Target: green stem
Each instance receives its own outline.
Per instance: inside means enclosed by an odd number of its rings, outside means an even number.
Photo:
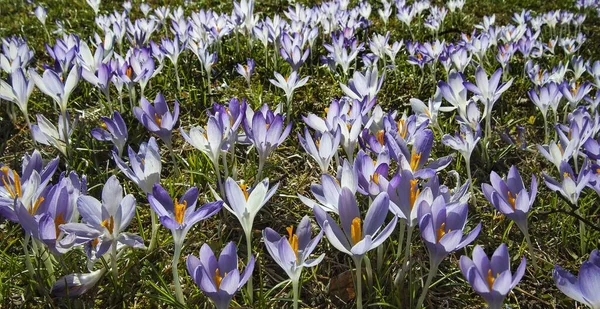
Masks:
[[[585,236],[585,223],[581,221],[579,221],[580,244],[581,255],[582,254],[583,255],[587,253],[586,247]],[[580,207],[579,209],[575,210],[575,214],[582,216]]]
[[[246,230],[245,234],[247,246],[247,256],[248,262],[249,264],[252,254],[252,250],[251,229],[247,231]],[[247,290],[250,303],[251,306],[253,302],[253,283],[252,276],[250,276],[247,283]]]
[[[398,243],[398,247],[396,255],[397,260],[398,259],[400,258],[403,247],[404,237],[406,229],[406,220],[402,219],[400,219],[400,227]]]
[[[534,252],[534,248],[532,243],[530,239],[530,236],[528,232],[526,232],[525,234],[524,232],[526,243],[527,243],[531,258],[536,273],[538,273],[540,269],[537,263],[537,259]]]
[[[148,251],[151,251],[155,249],[157,244],[157,237],[158,227],[157,218],[155,212],[151,209],[150,208],[151,224],[151,239]]]
[[[356,308],[358,309],[362,309],[363,306],[362,303],[362,256],[358,257],[354,257],[354,261],[356,269]]]
[[[23,243],[23,248],[25,256],[25,263],[31,280],[33,281],[34,272],[34,268],[32,263],[31,260],[31,255],[30,255],[28,247],[31,236],[28,234],[26,234]]]
[[[261,180],[263,170],[264,166],[265,160],[261,158],[259,158],[259,165],[257,175],[255,181],[258,184]]]
[[[185,305],[185,302],[178,273],[178,264],[181,252],[182,247],[183,243],[174,243],[175,249],[172,264],[172,272],[174,285],[175,295],[177,300],[180,304]]]
[[[423,285],[423,290],[420,296],[416,307],[414,307],[418,309],[422,308],[423,303],[425,299],[426,294],[427,294],[433,278],[435,277],[439,265],[435,264],[431,264],[430,267],[431,267],[427,278],[424,287]]]
[[[118,277],[117,258],[117,241],[115,240],[111,246],[111,268],[114,280],[116,285],[118,282]]]
[[[299,279],[292,280],[293,292],[293,307],[294,309],[298,309],[299,307],[300,285]]]
[[[51,257],[48,253],[47,248],[39,243],[38,242],[35,238],[32,242],[34,249],[40,257],[42,259],[50,280],[53,284],[56,281],[54,273],[54,266],[52,262]]]
[[[178,92],[179,95],[181,95],[181,90],[180,79],[178,71],[177,65],[178,64],[174,63],[174,68],[176,80]]]

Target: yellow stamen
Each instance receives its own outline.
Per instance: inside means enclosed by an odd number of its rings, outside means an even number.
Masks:
[[[247,185],[245,184],[239,184],[239,186],[243,193],[247,202],[248,199],[249,197],[249,194],[247,190]]]
[[[13,175],[12,184],[11,183],[11,179],[9,176],[10,169],[6,166],[2,166],[0,170],[3,174],[1,178],[3,185],[11,197],[12,198],[18,197],[22,197],[22,194],[20,178],[16,171],[12,171]]]
[[[32,215],[36,214],[39,207],[44,200],[44,197],[39,197],[33,205],[34,206],[30,208],[28,212]]]
[[[420,189],[418,187],[418,180],[416,179],[412,179],[414,180],[410,180],[410,206],[411,210],[413,209],[415,202],[418,197],[420,193]]]
[[[156,113],[155,112],[154,119],[156,123],[160,128],[161,125],[161,120],[162,122],[161,116]]]
[[[327,106],[324,110],[325,114],[327,114],[329,110],[329,109]]]
[[[375,184],[379,184],[379,173],[375,172],[370,178],[372,182],[373,181]]]
[[[315,140],[315,144],[317,148],[320,148],[320,138],[318,138]]]
[[[444,223],[446,222],[442,223],[440,227],[437,231],[437,235],[436,239],[438,243],[440,243],[439,242],[443,236],[447,233],[445,229],[446,223]],[[448,232],[450,232],[449,230]]]
[[[185,200],[180,204],[175,198],[174,203],[174,208],[175,218],[178,223],[181,224],[183,223],[184,216],[187,206],[187,201]]]
[[[571,176],[568,172],[564,172],[563,174],[563,178],[571,178]]]
[[[105,123],[103,121],[100,125],[103,129],[107,129],[107,127]]]
[[[420,53],[417,54],[417,58],[420,62],[423,58],[423,55]]]
[[[491,269],[489,269],[487,275],[487,282],[490,290],[491,290],[495,281],[497,277],[498,276],[494,277]]]
[[[125,73],[128,78],[131,78],[133,73],[132,67],[130,66],[129,65],[126,69],[126,72]]]
[[[352,240],[354,245],[361,241],[363,237],[362,234],[361,218],[357,217],[352,220],[351,227],[351,234]]]
[[[508,201],[510,204],[513,210],[516,210],[516,204],[515,206],[516,199],[518,195],[519,194],[516,194],[513,196],[512,192],[509,191],[508,194]]]
[[[412,171],[416,171],[416,169],[417,169],[421,159],[421,154],[423,153],[419,153],[413,152],[411,156],[410,166]]]
[[[401,119],[397,121],[398,133],[404,140],[406,137],[408,132],[408,128],[409,127],[405,126],[405,120],[403,119]]]
[[[384,145],[384,132],[385,134],[384,130],[380,130],[376,133],[376,137],[377,141],[381,144],[379,145]]]
[[[101,224],[103,226],[112,234],[114,229],[114,220],[113,216],[109,216],[111,217],[108,219],[103,220]]]
[[[220,272],[218,268],[215,269],[215,274],[213,278],[215,282],[217,291],[221,290],[220,289],[220,286],[223,279],[223,278],[220,274]],[[227,275],[225,272],[225,276]]]
[[[55,225],[55,235],[58,239],[58,236],[60,232],[59,226],[66,223],[64,219],[64,217],[62,213],[60,213],[55,217],[54,221]]]
[[[296,259],[298,259],[298,248],[299,246],[298,237],[297,235],[293,233],[293,226],[290,226],[285,229],[287,230],[289,235],[288,240],[296,256]]]
[[[92,240],[91,244],[92,248],[94,248],[98,245],[99,241],[99,240],[100,239],[96,238]]]

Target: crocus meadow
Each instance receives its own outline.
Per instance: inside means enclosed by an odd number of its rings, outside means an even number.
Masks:
[[[579,306],[600,309],[600,226],[598,202],[600,193],[600,40],[597,36],[600,14],[599,0],[575,0],[550,2],[473,0],[342,0],[291,2],[248,0],[212,3],[174,0],[159,6],[156,2],[95,0],[80,2],[31,0],[16,4],[0,4],[0,125],[0,307],[289,308],[567,308]]]

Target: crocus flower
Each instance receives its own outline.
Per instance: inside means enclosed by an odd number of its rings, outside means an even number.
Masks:
[[[171,137],[173,128],[177,122],[179,114],[179,103],[175,100],[173,112],[171,112],[162,93],[158,93],[152,105],[147,99],[142,97],[141,102],[141,107],[134,107],[134,113],[137,119],[151,132],[157,134],[164,143],[170,148],[172,147]]]
[[[16,206],[16,212],[20,223],[24,230],[35,238],[41,241],[53,254],[62,254],[71,249],[70,244],[75,241],[75,235],[71,234],[65,239],[66,234],[59,228],[64,224],[78,221],[79,215],[76,210],[76,206],[78,197],[86,193],[86,179],[84,175],[80,181],[78,176],[73,172],[67,176],[63,173],[58,184],[50,187],[44,193],[40,203],[32,209],[27,209],[23,204],[19,203]]]
[[[22,171],[20,177],[17,172],[6,165],[0,167],[1,176],[0,174],[0,215],[14,222],[18,222],[18,218],[14,208],[15,201],[25,206],[27,210],[35,213],[34,209],[42,203],[38,198],[51,179],[58,166],[58,157],[44,165],[39,151],[35,150],[31,155],[25,154],[22,161]]]
[[[188,143],[206,155],[211,161],[215,169],[215,172],[219,172],[219,160],[227,142],[227,133],[225,128],[221,119],[214,115],[210,115],[208,119],[206,127],[191,127],[188,134],[181,127],[180,130],[181,134]],[[227,119],[225,124],[230,124],[229,120]]]
[[[247,60],[247,64],[243,65],[241,64],[237,64],[236,67],[236,71],[242,76],[243,76],[247,83],[250,88],[251,82],[251,77],[254,71],[255,66],[255,62],[253,59],[249,58]]]
[[[463,235],[467,220],[468,206],[466,203],[447,204],[442,196],[437,196],[431,205],[427,201],[423,201],[418,207],[419,227],[423,240],[428,248],[431,265],[431,269],[437,268],[443,259],[452,252],[460,249],[471,243],[478,235],[481,229],[481,222],[465,236]]]
[[[111,257],[111,262],[113,262],[113,274],[117,272],[116,266],[117,250],[119,244],[136,248],[145,248],[143,239],[137,235],[125,232],[124,231],[129,225],[135,213],[136,200],[131,193],[123,197],[123,189],[115,175],[111,176],[104,185],[102,192],[102,202],[91,196],[81,196],[78,198],[77,207],[82,218],[82,223],[68,223],[61,226],[62,231],[68,234],[74,234],[77,239],[74,244],[85,244],[85,250],[86,254],[90,260],[95,261],[104,255],[108,250],[112,248]]]
[[[106,272],[106,268],[102,268],[88,273],[75,273],[64,276],[58,279],[53,285],[50,293],[55,296],[60,297],[77,297],[87,292],[97,284]]]
[[[285,77],[275,71],[274,75],[276,80],[270,79],[269,80],[272,84],[279,88],[283,90],[285,94],[288,108],[288,114],[290,111],[292,99],[295,90],[305,85],[309,78],[308,76],[301,79],[300,80],[297,71],[293,71],[289,76]],[[289,114],[288,117],[292,117]]]
[[[86,0],[87,4],[92,8],[96,16],[97,15],[98,15],[100,8],[101,0]]]
[[[349,189],[344,187],[341,190],[338,207],[341,225],[338,225],[335,220],[318,205],[314,206],[313,211],[317,221],[324,231],[328,239],[333,246],[340,251],[349,255],[354,258],[361,258],[369,251],[379,246],[390,236],[397,222],[397,217],[394,217],[380,232],[380,229],[383,225],[389,210],[389,196],[384,192],[378,195],[373,201],[363,221],[361,217],[355,195]]]
[[[291,279],[293,283],[297,284],[300,278],[303,267],[314,267],[322,261],[325,255],[323,254],[314,259],[308,259],[321,239],[323,234],[323,230],[320,231],[315,238],[311,238],[311,221],[308,216],[304,216],[295,231],[293,226],[287,227],[288,236],[282,236],[272,229],[267,227],[263,232],[263,236],[267,250],[276,263],[282,268]]]
[[[486,183],[482,184],[482,191],[490,203],[499,211],[514,221],[524,234],[528,235],[528,231],[527,216],[529,211],[535,200],[537,193],[537,178],[532,174],[531,186],[529,192],[525,186],[519,172],[515,166],[511,166],[506,179],[502,179],[496,172],[492,171],[490,175],[490,179],[491,185]]]
[[[321,175],[321,184],[312,184],[310,190],[317,200],[316,202],[302,195],[298,194],[298,196],[303,203],[312,209],[316,205],[328,212],[339,214],[338,205],[342,188],[348,188],[352,193],[356,193],[358,186],[358,174],[351,164],[345,159],[340,169],[338,171],[338,178],[337,178],[325,173]]]
[[[506,296],[519,282],[525,273],[526,267],[526,258],[523,257],[519,266],[514,274],[511,273],[510,264],[510,258],[506,244],[501,244],[495,251],[489,260],[481,246],[477,245],[473,251],[473,259],[463,255],[460,259],[460,268],[463,275],[468,282],[477,293],[482,296],[490,309],[500,309]]]
[[[59,107],[61,112],[64,113],[67,109],[68,100],[71,93],[78,83],[81,77],[81,68],[75,64],[71,69],[64,83],[62,78],[54,71],[48,68],[41,77],[34,69],[29,69],[29,75],[39,90],[52,98]]]
[[[157,214],[162,225],[171,230],[173,236],[173,240],[176,245],[182,245],[188,231],[198,222],[214,215],[221,209],[223,202],[221,201],[209,203],[197,208],[196,205],[198,197],[198,189],[193,187],[186,191],[179,200],[171,198],[166,190],[159,184],[154,184],[152,193],[147,195],[151,207]]]
[[[161,159],[159,149],[155,138],[151,137],[147,143],[142,143],[139,148],[139,152],[136,154],[132,148],[128,146],[129,165],[126,164],[117,154],[113,152],[113,158],[116,164],[122,172],[142,190],[146,194],[152,193],[153,187],[156,184],[160,182],[161,164]]]
[[[128,137],[128,132],[127,127],[124,121],[119,112],[114,111],[112,118],[102,116],[100,118],[104,124],[100,127],[92,129],[91,133],[93,137],[97,140],[102,141],[111,141],[115,147],[118,157],[121,157]]]
[[[491,117],[491,112],[494,105],[501,95],[504,92],[512,85],[513,79],[510,79],[508,82],[500,84],[500,82],[502,75],[502,69],[496,70],[492,76],[488,79],[486,72],[480,65],[476,71],[475,75],[476,79],[476,85],[469,82],[464,83],[465,88],[472,92],[482,101],[484,105],[483,118],[487,119]]]
[[[71,124],[69,117],[69,113],[65,112],[66,117],[62,115],[58,115],[58,128],[44,116],[40,114],[37,114],[37,124],[32,125],[31,127],[33,138],[36,142],[53,147],[60,151],[63,155],[67,156],[67,146],[69,143],[70,138],[73,132],[73,127],[77,124],[77,119]]]
[[[383,72],[381,76],[379,76],[377,67],[375,65],[373,68],[366,70],[364,74],[360,72],[355,71],[347,86],[341,83],[340,86],[345,94],[351,98],[361,101],[371,102],[375,98],[381,87],[385,77],[385,72]]]
[[[600,309],[600,295],[598,292],[598,288],[600,285],[600,253],[597,249],[592,252],[588,260],[583,262],[579,272],[579,276],[577,277],[557,265],[553,271],[553,276],[555,283],[559,290],[569,297],[579,302],[588,306],[592,309]]]
[[[34,83],[31,79],[27,79],[23,70],[18,68],[10,74],[10,85],[3,80],[0,79],[0,98],[15,103],[23,114],[29,126],[28,105],[29,98],[34,88]]]
[[[226,209],[237,217],[246,235],[251,235],[251,231],[254,219],[256,215],[260,210],[275,193],[279,185],[279,182],[269,189],[269,182],[267,178],[259,182],[250,192],[245,184],[239,184],[231,178],[227,178],[225,185],[225,194],[227,199],[227,203],[223,205]]]
[[[553,191],[557,191],[571,203],[576,206],[580,194],[584,188],[588,185],[589,181],[593,174],[590,169],[583,168],[578,175],[574,173],[569,163],[563,160],[560,165],[560,176],[559,180],[554,179],[544,172],[543,175],[546,186]]]
[[[347,188],[342,188],[338,206],[341,225],[337,224],[332,217],[317,205],[314,206],[313,211],[318,223],[324,231],[331,245],[340,251],[352,257],[356,268],[356,302],[358,308],[362,308],[362,278],[361,274],[362,268],[362,259],[367,252],[380,246],[392,233],[396,225],[398,219],[395,215],[392,220],[382,229],[385,220],[389,211],[389,198],[386,192],[380,193],[373,201],[363,221],[361,217],[355,195]]]
[[[172,264],[172,269],[177,300],[182,304],[185,304],[178,273],[177,267],[186,234],[197,222],[208,218],[214,215],[221,209],[223,202],[219,201],[206,204],[196,210],[196,205],[198,197],[198,189],[195,187],[189,188],[179,200],[175,199],[172,200],[167,191],[159,184],[155,184],[153,188],[152,194],[148,194],[148,200],[152,208],[159,218],[163,226],[171,230],[174,243],[174,254]]]
[[[338,130],[334,136],[330,132],[325,132],[321,134],[317,132],[314,140],[307,128],[305,128],[305,138],[298,132],[298,138],[302,147],[318,164],[322,173],[326,173],[329,168],[330,163],[332,159],[337,152],[340,143],[341,135]]]
[[[246,117],[244,124],[243,122],[244,131],[255,147],[259,156],[259,177],[266,160],[274,149],[275,149],[286,139],[290,132],[292,124],[290,121],[284,129],[284,122],[285,116],[275,113],[267,108],[269,107],[265,104],[259,111],[256,111],[252,117]]]
[[[35,8],[34,13],[35,15],[42,25],[45,26],[45,24],[47,16],[47,9],[39,5]]]
[[[454,109],[458,109],[459,115],[465,115],[468,101],[467,96],[467,90],[464,85],[464,79],[462,74],[457,72],[451,72],[448,77],[448,82],[442,81],[439,82],[438,85],[441,95],[453,106],[448,108],[444,111],[451,111]]]
[[[203,244],[200,250],[199,257],[192,255],[188,255],[186,264],[188,272],[196,284],[213,302],[217,309],[227,309],[234,295],[251,277],[254,267],[255,260],[253,256],[249,257],[249,261],[246,266],[245,270],[240,273],[238,269],[238,261],[237,250],[234,242],[229,242],[223,249],[218,258],[217,258],[208,244]]]
[[[475,148],[480,139],[479,132],[474,132],[472,128],[468,125],[462,124],[460,126],[460,132],[457,132],[454,137],[446,133],[442,138],[442,143],[447,146],[459,152],[464,158],[468,165],[472,152]]]

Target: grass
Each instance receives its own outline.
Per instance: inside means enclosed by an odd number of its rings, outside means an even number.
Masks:
[[[557,209],[568,209],[565,203],[543,185],[541,171],[554,169],[535,152],[534,144],[543,142],[543,121],[525,93],[532,85],[522,78],[523,62],[518,60],[511,64],[510,75],[516,78],[512,87],[504,94],[494,110],[494,131],[490,163],[481,161],[478,152],[473,155],[472,163],[477,203],[470,203],[470,227],[481,221],[484,228],[474,244],[484,245],[488,253],[502,243],[508,243],[514,270],[520,257],[535,255],[542,269],[536,273],[530,266],[522,281],[506,300],[511,308],[568,308],[574,304],[555,288],[551,275],[554,264],[576,271],[591,249],[599,246],[600,233],[589,230],[584,240],[590,250],[579,252],[580,237],[575,219],[562,213],[552,213]],[[310,196],[309,185],[319,181],[318,168],[304,152],[297,141],[296,133],[304,130],[299,117],[310,112],[319,114],[332,100],[342,95],[337,79],[324,67],[318,65],[318,55],[325,54],[320,37],[313,57],[300,73],[311,77],[307,85],[297,91],[294,97],[294,126],[289,138],[268,160],[264,173],[273,182],[280,182],[279,191],[254,221],[253,251],[259,261],[254,271],[255,301],[251,307],[243,290],[234,299],[239,306],[257,308],[291,307],[291,284],[284,282],[286,276],[268,255],[261,240],[261,230],[268,226],[284,234],[286,226],[298,224],[303,215],[313,215],[296,197],[297,193]],[[177,306],[173,295],[170,263],[173,247],[169,232],[161,227],[158,247],[155,251],[128,250],[119,261],[120,281],[114,282],[109,275],[103,277],[96,287],[78,299],[51,298],[36,291],[40,281],[30,282],[24,264],[21,227],[9,222],[0,222],[0,307],[108,307],[139,308]],[[187,129],[190,125],[204,125],[210,102],[226,103],[232,97],[246,98],[254,109],[267,102],[271,107],[285,100],[283,93],[268,82],[274,70],[281,72],[289,70],[280,58],[278,68],[264,62],[264,50],[257,43],[251,51],[243,39],[240,52],[235,52],[235,43],[224,44],[213,76],[214,86],[219,87],[210,97],[202,81],[202,70],[197,59],[189,52],[181,57],[182,93],[176,91],[172,65],[166,60],[163,72],[150,81],[145,94],[151,100],[161,91],[170,103],[176,98],[181,104],[180,125]],[[81,82],[71,97],[69,108],[80,115],[80,122],[73,136],[74,156],[68,160],[68,167],[88,176],[89,194],[98,197],[107,178],[116,173],[127,191],[134,194],[138,202],[138,214],[128,231],[149,235],[149,206],[145,197],[112,163],[108,144],[95,141],[88,132],[99,124],[99,116],[108,114],[98,103],[103,100],[101,93],[85,82]],[[509,220],[499,217],[480,192],[480,185],[488,180],[492,169],[503,176],[514,163],[523,175],[536,175],[540,184],[539,192],[530,221],[530,231],[536,250],[529,252],[521,234]],[[304,271],[302,282],[302,308],[353,308],[352,261],[323,240],[315,252],[327,254],[320,266]],[[181,173],[176,176],[166,148],[162,150],[163,166],[162,183],[172,195],[179,196],[191,185],[199,186],[202,203],[213,200],[209,187],[217,183],[209,160],[183,141],[179,133],[174,131],[174,146]],[[374,307],[408,308],[406,301],[409,294],[416,299],[427,274],[427,254],[416,232],[414,232],[412,280],[404,285],[409,288],[401,293],[392,288],[393,275],[401,265],[391,257],[380,272],[375,273],[373,285],[367,285],[363,299]],[[482,16],[495,13],[499,24],[510,22],[511,14],[523,8],[541,12],[553,9],[573,9],[571,2],[527,0],[469,0],[462,14],[453,16],[453,23],[439,38],[448,41],[456,40],[461,32],[469,33]],[[409,98],[415,97],[425,100],[433,94],[437,80],[446,78],[439,69],[435,80],[427,73],[421,86],[421,73],[406,63],[406,55],[401,55],[397,61],[398,70],[386,72],[386,79],[377,99],[382,108],[410,112]],[[471,247],[449,256],[441,265],[425,303],[428,308],[478,308],[485,305],[463,279],[458,268],[458,260],[461,254],[471,254]],[[0,36],[22,35],[36,52],[36,68],[51,61],[44,49],[46,33],[32,14],[33,7],[24,2],[12,3],[0,2]],[[197,254],[201,245],[206,242],[217,252],[229,241],[236,241],[241,257],[246,250],[242,229],[230,214],[218,214],[218,219],[199,223],[188,235],[182,255]],[[22,116],[12,121],[2,103],[0,117],[0,162],[18,168],[23,153],[39,148],[46,160],[59,154],[53,149],[32,144]],[[67,29],[86,39],[99,30],[92,26],[94,14],[84,1],[46,0],[44,4],[49,10],[48,27],[54,29],[53,19],[61,18]],[[207,299],[197,288],[186,271],[183,256],[179,271],[188,307],[211,308]],[[238,177],[251,183],[255,181],[257,157],[255,151],[240,146],[236,153]],[[530,152],[519,150],[503,142],[497,133],[513,129],[516,124],[525,125]],[[57,270],[60,275],[85,271],[85,256],[81,250],[73,250],[61,258]],[[581,53],[585,58],[597,55],[594,48],[599,42],[597,16],[588,16],[583,29],[589,39]],[[150,136],[129,111],[123,114],[129,130],[128,144],[135,149]],[[49,98],[36,90],[30,101],[30,114],[43,113],[55,121]],[[249,90],[244,80],[235,73],[234,66],[251,57],[257,61],[257,69]],[[587,219],[598,224],[597,196],[589,190],[581,201]],[[186,13],[202,8],[231,12],[231,2],[199,1],[186,6]],[[256,10],[267,15],[283,11],[287,3],[271,0],[257,2]],[[410,38],[408,31],[393,18],[387,28],[391,33],[391,41]],[[452,115],[441,115],[441,125],[446,134],[457,130]],[[358,36],[362,42],[374,32],[382,33],[383,24],[375,17],[374,27]],[[450,150],[439,142],[441,137],[437,134],[433,157],[451,154]],[[103,1],[101,8],[104,13],[120,8],[119,1]],[[464,180],[466,174],[463,161],[457,156],[450,168],[458,170]],[[393,256],[397,239],[395,233],[386,245],[386,255]],[[153,8],[160,4],[179,5],[181,1],[149,1]],[[420,40],[433,39],[425,30],[415,32]],[[452,177],[441,174],[442,180],[451,187]],[[132,17],[142,16],[135,1]],[[65,159],[61,157],[61,171],[67,167]],[[471,68],[467,71],[470,79],[475,71]],[[548,64],[556,64],[559,59],[551,59]],[[378,5],[374,3],[373,17]]]

